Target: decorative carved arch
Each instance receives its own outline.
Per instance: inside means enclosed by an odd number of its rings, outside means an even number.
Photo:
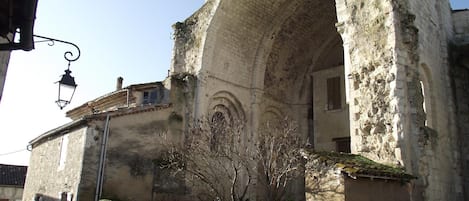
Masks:
[[[247,118],[245,118],[245,113],[241,103],[236,97],[236,96],[231,93],[227,91],[220,91],[218,92],[217,92],[212,96],[210,100],[208,110],[209,108],[208,114],[211,118],[216,112],[220,112],[226,115],[225,119],[226,118],[231,121],[235,119],[243,121]]]
[[[278,120],[282,119],[285,115],[280,108],[273,106],[270,106],[266,107],[262,113],[261,119],[262,117],[262,122],[265,123],[266,121],[273,120]]]

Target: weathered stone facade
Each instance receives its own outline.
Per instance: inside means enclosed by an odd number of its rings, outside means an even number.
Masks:
[[[466,114],[464,109],[468,105],[465,75],[466,67],[455,68],[450,58],[452,45],[459,46],[468,42],[467,11],[452,12],[448,1],[374,0],[343,0],[329,1],[209,0],[200,10],[184,22],[175,24],[175,43],[172,70],[173,76],[190,74],[196,83],[192,87],[172,88],[193,95],[173,104],[183,103],[174,111],[184,117],[185,122],[210,114],[223,107],[230,114],[243,114],[254,138],[260,124],[270,118],[289,116],[298,122],[304,138],[318,149],[333,150],[333,143],[329,139],[337,137],[351,137],[351,152],[363,155],[378,162],[405,168],[407,172],[418,177],[412,184],[412,200],[467,200],[467,181],[463,182],[463,175],[467,175],[467,151],[464,147]],[[344,99],[343,114],[330,114],[318,100],[325,97],[327,72],[341,65],[341,89]],[[345,135],[339,134],[334,123],[346,128]]]
[[[165,180],[154,161],[160,158],[161,147],[158,147],[159,141],[166,140],[182,140],[180,136],[169,134],[174,133],[172,125],[176,123],[178,128],[179,119],[173,120],[171,107],[168,102],[168,89],[162,90],[158,84],[152,83],[133,85],[128,88],[132,91],[129,98],[130,102],[125,103],[127,90],[119,90],[85,104],[73,110],[68,114],[76,120],[42,135],[31,141],[32,151],[30,165],[31,171],[28,172],[24,196],[25,200],[32,200],[40,195],[44,200],[57,200],[63,192],[68,196],[67,200],[95,200],[97,195],[100,199],[123,200],[158,200],[157,198],[168,194],[167,189],[156,188],[155,185],[173,181]],[[186,195],[183,184],[177,184],[170,187],[174,189],[183,189],[170,194],[176,198]],[[150,104],[143,102],[146,96],[150,97],[152,91],[158,92]],[[156,182],[155,178],[163,178]]]
[[[33,144],[33,150],[31,154],[30,167],[26,179],[24,194],[24,200],[33,200],[38,195],[58,198],[62,192],[71,193],[71,195],[76,196],[77,195],[80,183],[84,152],[83,148],[88,135],[91,135],[91,131],[86,127],[79,128],[63,135],[53,136],[47,136],[47,143],[39,142],[42,144]]]

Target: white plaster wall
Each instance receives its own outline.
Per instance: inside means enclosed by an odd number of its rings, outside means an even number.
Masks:
[[[0,186],[0,199],[9,199],[9,201],[21,201],[23,196],[23,188],[21,187],[14,187],[4,186]]]
[[[350,137],[348,106],[345,100],[345,87],[344,70],[343,66],[341,66],[319,71],[313,73],[313,87],[314,123],[315,149],[322,151],[336,151],[336,143],[331,139],[342,137]],[[327,79],[339,76],[341,80],[341,100],[342,108],[335,110],[327,110]]]

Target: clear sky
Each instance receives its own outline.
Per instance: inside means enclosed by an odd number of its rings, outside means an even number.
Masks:
[[[0,163],[11,164],[27,165],[29,161],[29,152],[25,150],[28,142],[40,134],[57,127],[69,121],[65,116],[65,111],[80,105],[95,98],[115,90],[116,80],[118,76],[124,77],[124,86],[132,84],[164,80],[170,67],[173,42],[171,25],[178,21],[182,21],[188,17],[203,4],[205,0],[173,0],[169,1],[155,0],[138,0],[134,1],[114,0],[86,0],[76,1],[48,0],[38,2],[34,33],[75,43],[80,47],[82,54],[79,60],[71,64],[72,73],[78,85],[72,104],[61,110],[54,104],[57,97],[57,86],[53,83],[59,80],[67,64],[63,57],[64,51],[73,50],[71,46],[64,45],[57,43],[51,47],[44,43],[37,43],[35,50],[29,52],[19,51],[12,51],[4,92],[0,105]],[[469,8],[469,0],[452,0],[453,9]]]

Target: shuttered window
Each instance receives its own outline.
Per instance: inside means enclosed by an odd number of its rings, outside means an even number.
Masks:
[[[328,78],[327,81],[327,110],[333,110],[340,109],[342,108],[341,101],[341,94],[340,81],[340,77],[338,76],[336,77]]]

